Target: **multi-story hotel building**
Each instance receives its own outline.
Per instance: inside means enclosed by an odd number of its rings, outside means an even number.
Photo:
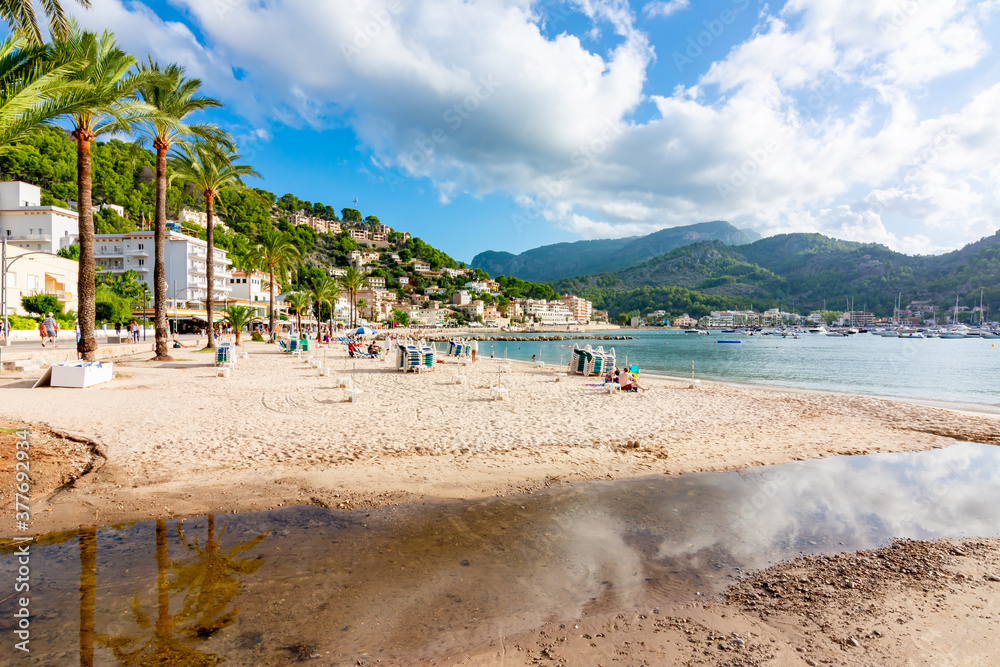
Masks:
[[[167,288],[168,306],[179,319],[204,319],[207,314],[204,303],[208,293],[207,274],[207,242],[175,231],[168,231],[164,248],[164,276]],[[156,295],[153,280],[154,234],[150,231],[137,231],[123,234],[95,234],[95,261],[105,272],[122,273],[131,269],[137,272],[139,281],[148,285],[151,295]],[[213,255],[214,275],[213,293],[217,310],[222,310],[226,299],[231,293],[231,264],[226,251],[216,248]]]
[[[41,191],[38,186],[18,181],[0,182],[0,234],[6,238],[8,244],[29,251],[39,251],[53,254],[77,241],[79,227],[78,212],[59,207],[41,205]]]
[[[563,296],[561,300],[568,308],[578,323],[586,323],[590,321],[592,314],[592,302],[576,296],[567,294]]]

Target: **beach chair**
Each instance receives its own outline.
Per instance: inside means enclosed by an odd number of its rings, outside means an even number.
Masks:
[[[217,348],[216,353],[215,366],[223,366],[233,361],[232,346],[228,343],[224,343]]]
[[[281,352],[286,353],[290,352],[290,350],[288,346],[283,340],[279,339],[278,338],[277,343],[278,347]]]

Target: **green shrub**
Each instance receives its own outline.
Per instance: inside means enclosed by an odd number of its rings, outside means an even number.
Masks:
[[[44,317],[48,312],[53,312],[54,314],[61,315],[63,311],[63,305],[55,295],[43,293],[28,295],[22,295],[21,300],[22,307],[28,312],[36,314]]]
[[[39,321],[33,318],[13,314],[9,315],[10,330],[29,330],[38,329]]]
[[[254,331],[252,334],[251,339],[254,342],[264,342],[264,338],[263,337],[258,331]]]

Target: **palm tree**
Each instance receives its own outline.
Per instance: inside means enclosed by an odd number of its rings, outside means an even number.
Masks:
[[[96,585],[97,528],[81,528],[78,535],[80,568],[80,637],[79,641],[80,663],[81,667],[94,667],[94,638],[95,626],[94,622]]]
[[[168,352],[167,308],[167,287],[165,278],[164,253],[166,232],[167,153],[173,142],[192,136],[217,142],[232,147],[227,134],[210,124],[190,124],[185,121],[191,114],[208,108],[222,106],[218,100],[197,95],[201,80],[184,78],[185,69],[175,63],[162,67],[150,59],[148,64],[137,66],[137,73],[148,75],[149,79],[138,88],[138,96],[158,113],[137,126],[137,130],[142,136],[138,143],[150,140],[156,153],[156,197],[154,221],[154,289],[156,361],[172,360]],[[208,256],[208,265],[214,259]]]
[[[148,75],[128,72],[135,63],[135,58],[118,48],[113,35],[106,31],[101,36],[81,30],[73,24],[66,40],[52,45],[58,59],[76,63],[69,74],[76,86],[62,95],[60,102],[74,108],[68,116],[72,129],[70,134],[77,142],[79,240],[80,249],[78,285],[78,317],[81,338],[76,348],[84,360],[95,361],[97,345],[94,337],[95,299],[94,227],[92,205],[91,144],[100,135],[129,129],[139,120],[152,114],[151,108],[133,98],[138,88],[148,80]]]
[[[156,523],[157,607],[157,615],[154,623],[143,609],[137,592],[133,599],[132,610],[135,623],[140,630],[140,634],[126,634],[114,636],[100,634],[96,636],[97,641],[110,649],[118,664],[127,667],[141,667],[151,665],[184,665],[188,667],[210,667],[221,663],[226,659],[215,654],[202,653],[189,644],[190,637],[178,636],[180,628],[176,627],[176,622],[170,613],[170,587],[169,582],[168,537],[165,519],[158,519]]]
[[[362,317],[363,316],[364,310],[368,305],[367,300],[363,299],[357,300],[357,308]]]
[[[309,294],[310,299],[316,303],[317,336],[316,337],[317,343],[321,338],[320,331],[318,326],[322,316],[322,303],[329,303],[331,308],[331,336],[332,334],[332,328],[333,308],[335,300],[339,297],[340,293],[335,281],[328,274],[323,274],[314,280],[312,288]]]
[[[268,273],[270,294],[269,303],[269,332],[268,343],[273,343],[273,333],[275,329],[275,312],[274,308],[276,279],[285,282],[288,276],[294,273],[295,263],[300,259],[301,254],[286,234],[282,233],[271,227],[263,232],[253,250],[253,260],[255,264]]]
[[[356,326],[356,300],[357,294],[364,284],[365,278],[365,274],[353,266],[351,266],[346,271],[345,275],[340,278],[341,285],[349,292],[351,300],[351,327]]]
[[[207,288],[206,293],[207,331],[214,331],[214,200],[223,191],[252,191],[244,185],[242,179],[246,177],[262,178],[248,165],[236,164],[241,157],[235,150],[202,141],[194,143],[182,143],[172,156],[169,164],[174,170],[171,180],[175,178],[192,185],[200,190],[205,198],[206,214],[206,233],[207,253],[206,272]],[[208,348],[215,348],[214,338],[209,336]]]
[[[240,557],[244,552],[254,548],[266,539],[270,533],[266,532],[247,542],[238,544],[229,549],[221,549],[218,542],[226,532],[225,525],[216,539],[215,516],[210,514],[207,518],[207,536],[203,544],[196,538],[192,541],[188,540],[179,521],[176,527],[179,540],[193,555],[188,561],[170,564],[176,576],[174,581],[169,585],[170,589],[184,592],[184,607],[175,617],[175,623],[181,634],[200,638],[212,636],[235,621],[240,608],[231,606],[240,593],[241,583],[237,576],[255,573],[265,562],[264,558]]]
[[[71,78],[72,71],[82,63],[63,53],[58,53],[51,47],[30,46],[26,40],[12,36],[0,41],[0,147],[4,147],[27,136],[40,126],[48,123],[56,118],[84,108],[79,97],[67,94],[80,89],[80,85]]]
[[[253,316],[253,310],[250,306],[234,305],[229,307],[225,312],[225,319],[234,329],[236,336],[236,346],[241,346],[241,335],[243,327],[252,322]]]
[[[302,312],[308,309],[311,302],[310,295],[304,292],[293,292],[286,297],[286,301],[291,311],[295,312],[297,319],[296,323],[297,331],[301,332],[301,328]]]
[[[8,23],[13,31],[19,32],[32,43],[36,45],[42,45],[43,41],[36,14],[34,4],[28,0],[0,0],[0,17]],[[62,40],[66,38],[70,27],[70,23],[66,16],[59,0],[42,0],[41,4],[49,23],[49,31],[55,39]],[[91,5],[90,0],[76,0],[77,4],[89,9]]]

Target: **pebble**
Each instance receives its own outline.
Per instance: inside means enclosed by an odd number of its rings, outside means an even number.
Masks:
[[[861,648],[861,644],[854,636],[848,638],[848,643],[852,646],[857,648]]]
[[[987,575],[986,578],[987,581],[996,582],[1000,582],[1000,576],[994,575]]]

